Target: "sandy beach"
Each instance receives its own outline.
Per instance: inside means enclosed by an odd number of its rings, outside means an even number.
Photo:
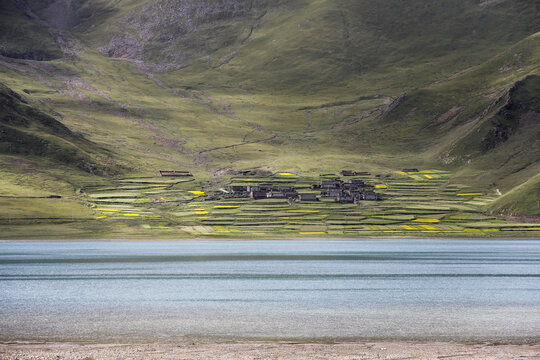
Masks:
[[[467,344],[436,342],[419,343],[405,342],[361,342],[328,344],[308,343],[259,342],[247,342],[243,343],[149,344],[93,344],[89,345],[60,343],[40,344],[0,344],[0,358],[5,360],[46,359],[84,359],[88,360],[123,359],[127,360],[134,359],[224,359],[238,360],[257,359],[345,359],[349,360],[386,359],[416,359],[420,360],[437,359],[514,359],[527,360],[540,359],[540,345],[513,345]]]

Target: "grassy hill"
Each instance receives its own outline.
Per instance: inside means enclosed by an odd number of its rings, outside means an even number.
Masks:
[[[494,213],[509,215],[531,214],[532,215],[538,214],[539,203],[540,199],[538,188],[540,187],[540,176],[537,175],[532,177],[522,184],[513,188],[507,193],[503,195],[489,206],[488,210]]]
[[[55,41],[55,33],[42,21],[24,6],[16,3],[10,0],[0,0],[0,55],[12,58],[30,59],[37,60],[49,60],[61,57],[62,53],[60,47]]]
[[[0,71],[3,129],[0,175],[23,191],[43,193],[32,172],[49,181],[45,193],[55,192],[73,196],[84,184],[109,182],[120,176],[154,176],[159,169],[186,169],[192,171],[200,184],[219,184],[235,169],[259,168],[271,172],[286,171],[311,175],[354,167],[378,173],[393,172],[404,167],[435,168],[453,172],[448,184],[465,184],[486,192],[503,194],[486,211],[539,215],[540,209],[524,199],[538,197],[537,176],[540,170],[539,118],[540,4],[531,1],[489,0],[430,1],[304,0],[287,1],[225,0],[217,1],[123,0],[117,1],[7,0],[1,1]],[[18,118],[17,126],[8,122]],[[15,161],[25,166],[11,166]]]
[[[7,155],[36,157],[71,166],[90,173],[97,173],[101,175],[107,175],[106,167],[95,154],[99,154],[99,148],[96,144],[89,141],[79,134],[75,134],[58,120],[33,106],[24,97],[0,83],[0,137],[1,143],[0,152]],[[100,149],[105,153],[105,149]]]

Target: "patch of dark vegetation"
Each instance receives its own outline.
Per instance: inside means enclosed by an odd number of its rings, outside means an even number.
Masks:
[[[299,111],[320,109],[332,107],[337,107],[347,105],[351,105],[362,101],[378,99],[384,96],[380,95],[374,95],[372,96],[362,96],[352,100],[348,101],[341,101],[314,106],[310,106],[298,108]]]
[[[21,126],[26,128],[30,127],[33,123],[37,123],[52,130],[57,134],[75,136],[69,129],[60,122],[48,115],[28,105],[28,102],[19,94],[0,83],[0,123],[4,125],[15,126]]]
[[[102,152],[106,151],[79,134],[74,133],[62,123],[51,116],[32,106],[19,94],[0,83],[0,153],[12,155],[16,154],[20,155],[44,157],[59,162],[73,166],[90,173],[109,174],[116,172],[112,169],[103,167],[89,155],[96,150]]]
[[[522,126],[532,122],[536,123],[540,122],[540,97],[537,95],[540,94],[540,76],[536,75],[532,75],[514,84],[507,94],[508,99],[506,105],[491,119],[492,127],[487,133],[481,141],[482,147],[485,151],[490,150],[505,142]]]
[[[238,170],[236,173],[237,174],[247,176],[261,176],[263,177],[272,175],[272,172],[267,170],[259,169],[255,168],[257,169]]]
[[[0,55],[11,58],[16,59],[26,60],[47,61],[51,60],[58,59],[60,54],[56,54],[44,51],[36,50],[19,50],[21,51],[13,50],[0,49]]]
[[[17,2],[9,0],[0,0],[0,55],[11,58],[19,59],[43,61],[57,59],[62,57],[63,53],[59,46],[56,44],[52,33],[48,27],[36,19],[29,13],[29,9],[25,9],[22,2]]]

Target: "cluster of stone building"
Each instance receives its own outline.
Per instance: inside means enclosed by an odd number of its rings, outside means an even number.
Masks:
[[[272,184],[259,184],[257,185],[249,185],[243,186],[239,185],[230,187],[230,191],[238,197],[250,197],[255,200],[272,198],[273,199],[288,199],[302,201],[319,201],[317,194],[309,193],[299,193],[295,187],[291,186],[275,186]]]
[[[353,179],[346,182],[338,178],[328,180],[322,180],[320,185],[312,185],[312,189],[321,189],[321,195],[325,195],[329,197],[334,198],[336,202],[343,203],[358,203],[358,201],[363,200],[374,201],[379,200],[379,195],[372,190],[373,186],[371,185],[365,184],[363,180]]]
[[[373,186],[364,183],[364,181],[359,179],[352,179],[348,181],[344,181],[337,177],[326,177],[333,174],[320,175],[324,177],[319,184],[312,184],[311,189],[320,191],[320,193],[299,193],[294,186],[275,186],[271,184],[245,185],[230,185],[228,190],[222,189],[225,194],[209,194],[205,200],[217,200],[222,197],[243,198],[251,198],[255,200],[264,199],[286,199],[290,201],[309,201],[307,202],[319,201],[319,196],[325,196],[330,198],[334,198],[336,202],[343,203],[357,203],[362,200],[373,201],[380,200],[378,194],[373,191]],[[159,172],[161,176],[176,177],[190,177],[194,176],[188,171],[180,170],[163,170]],[[365,175],[371,175],[367,172],[359,172],[351,170],[342,170],[341,175],[347,177]],[[418,169],[405,169],[402,171],[411,172],[418,172]],[[247,175],[254,171],[240,171],[241,175]]]
[[[319,201],[319,196],[326,196],[330,198],[334,198],[336,202],[343,203],[357,203],[362,200],[375,201],[380,199],[378,195],[372,190],[373,186],[365,184],[363,180],[353,179],[348,181],[344,181],[338,178],[321,180],[320,184],[315,184],[311,186],[311,190],[319,190],[320,194],[314,193],[299,193],[295,187],[291,186],[275,186],[271,184],[245,185],[234,185],[229,187],[229,193],[235,197],[249,197],[255,200],[264,199],[286,199],[296,201]]]

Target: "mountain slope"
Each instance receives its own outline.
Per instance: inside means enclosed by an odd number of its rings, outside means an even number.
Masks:
[[[11,155],[23,155],[35,157],[40,157],[73,166],[90,173],[97,172],[103,175],[107,173],[103,164],[96,164],[100,160],[95,158],[99,151],[106,152],[93,143],[74,133],[59,121],[31,105],[19,94],[0,83],[0,154]]]
[[[19,4],[10,0],[0,0],[0,55],[13,58],[40,60],[49,60],[61,57],[62,53],[61,49],[56,43],[54,39],[54,32],[50,28],[31,13],[25,10],[24,4]]]
[[[538,31],[539,12],[537,3],[502,1],[481,3],[468,0],[452,1],[409,2],[395,1],[297,1],[285,3],[268,10],[246,44],[241,47],[232,47],[231,51],[200,59],[199,63],[178,73],[183,83],[202,80],[214,86],[236,87],[243,86],[253,90],[301,93],[328,92],[343,97],[340,88],[346,86],[350,92],[366,95],[380,93],[383,88],[386,95],[396,94],[406,89],[423,86],[489,59],[513,44]]]
[[[184,168],[193,171],[198,179],[215,181],[232,169],[261,167],[271,171],[286,170],[316,174],[353,166],[379,172],[387,172],[406,167],[433,167],[451,169],[456,175],[452,182],[472,184],[486,191],[508,193],[538,174],[539,162],[537,90],[540,59],[540,11],[538,2],[501,0],[413,1],[322,0],[268,1],[229,0],[211,1],[132,0],[106,1],[31,0],[3,1],[2,13],[10,19],[3,26],[22,29],[29,39],[39,32],[36,42],[19,42],[17,37],[3,36],[4,49],[25,45],[21,55],[0,57],[0,81],[32,101],[54,110],[70,133],[47,129],[32,119],[32,136],[38,136],[18,147],[18,156],[42,156],[57,164],[71,163],[82,169],[86,160],[110,175],[109,166],[134,175],[150,175],[163,168]],[[36,152],[40,137],[61,144],[72,158],[62,160],[48,145]],[[6,140],[6,144],[29,130],[20,126]],[[30,55],[30,50],[49,54],[41,57]],[[528,204],[519,211],[531,214]]]
[[[539,203],[540,199],[540,175],[536,175],[522,184],[517,186],[507,193],[503,195],[489,206],[488,210],[496,214],[515,215],[531,215],[536,216],[540,215],[540,207]]]

